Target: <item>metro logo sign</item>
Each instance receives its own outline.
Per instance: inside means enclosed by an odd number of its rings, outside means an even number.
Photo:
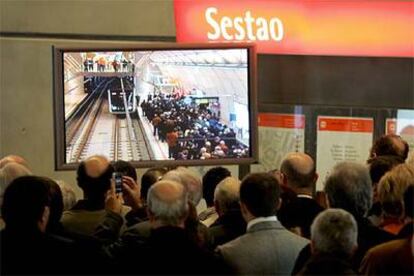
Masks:
[[[291,1],[233,0],[206,0],[200,1],[174,0],[177,42],[256,42],[258,53],[281,54],[325,55],[414,57],[414,2],[408,1],[370,1],[366,0],[354,1],[337,0],[325,1],[320,0],[310,1],[303,0]]]

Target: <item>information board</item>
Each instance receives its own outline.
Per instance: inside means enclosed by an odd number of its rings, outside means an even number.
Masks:
[[[348,161],[365,163],[369,155],[369,151],[372,145],[373,139],[373,128],[374,122],[372,118],[335,117],[322,116],[318,116],[317,123],[317,171],[319,174],[319,178],[317,182],[316,190],[323,190],[323,185],[327,176],[333,167],[338,163],[342,161]]]
[[[260,113],[258,122],[259,128],[259,164],[257,165],[252,165],[251,171],[255,172],[262,171],[267,171],[279,168],[284,157],[291,152],[304,152],[305,122],[305,115],[267,113]]]

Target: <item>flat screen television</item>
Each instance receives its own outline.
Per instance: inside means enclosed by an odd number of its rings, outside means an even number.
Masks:
[[[132,46],[88,47],[78,48],[54,47],[54,93],[56,169],[75,169],[79,162],[89,156],[98,154],[106,156],[111,160],[123,160],[131,162],[135,167],[236,164],[251,163],[257,160],[256,71],[256,58],[254,46],[250,44],[174,44],[163,43]]]

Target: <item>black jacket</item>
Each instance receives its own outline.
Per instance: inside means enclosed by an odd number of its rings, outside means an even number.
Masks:
[[[210,226],[208,230],[212,245],[211,245],[213,249],[220,245],[230,241],[242,235],[246,232],[246,228],[247,226],[245,221],[243,218],[240,210],[235,209],[229,211],[222,216],[221,216]]]
[[[63,238],[43,233],[36,229],[30,230],[24,229],[24,231],[15,229],[11,230],[7,228],[1,232],[1,275],[14,274],[55,274],[73,274],[76,270],[73,266],[67,269],[65,265],[73,252],[73,245],[71,241]]]
[[[302,197],[297,197],[285,204],[284,204],[282,200],[282,207],[277,211],[278,218],[281,222],[283,226],[287,228],[300,227],[303,236],[309,239],[310,237],[310,227],[314,219],[318,214],[324,210],[317,202],[313,199]]]
[[[353,270],[349,261],[346,257],[338,257],[330,255],[316,255],[311,257],[309,261],[306,263],[304,267],[297,275],[357,275],[354,270]]]
[[[214,274],[228,274],[230,271],[222,262],[211,253],[203,250],[188,236],[188,232],[178,227],[166,226],[151,230],[150,238],[144,242],[137,240],[135,243],[132,239],[118,250],[117,261],[113,270],[118,274],[157,274],[155,275],[188,274],[192,275],[203,274],[211,275]]]

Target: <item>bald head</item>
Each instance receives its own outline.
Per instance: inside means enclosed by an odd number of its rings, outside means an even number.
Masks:
[[[176,181],[184,186],[188,192],[189,199],[195,206],[199,203],[202,198],[202,184],[201,179],[197,172],[188,168],[182,167],[178,167],[177,169],[167,172],[163,177],[163,179],[168,180]]]
[[[1,159],[0,160],[0,169],[4,167],[7,164],[13,162],[13,163],[17,163],[27,168],[28,168],[28,164],[26,160],[22,157],[17,155],[8,155]]]
[[[308,155],[304,153],[291,153],[286,156],[281,165],[281,173],[283,174],[285,182],[287,185],[294,189],[313,189],[313,186],[317,180],[317,176],[315,168],[315,164],[312,158]]]
[[[152,190],[153,196],[157,197],[159,200],[168,204],[174,203],[176,201],[182,197],[184,193],[184,187],[178,183],[177,182],[165,180],[166,181],[160,181],[155,184]]]
[[[370,158],[375,158],[373,157],[388,155],[397,156],[404,161],[406,160],[409,152],[409,144],[398,135],[392,134],[387,134],[389,135],[384,135],[378,138],[374,143],[371,149]]]
[[[104,156],[95,155],[88,158],[84,161],[80,163],[77,172],[77,179],[79,187],[83,190],[85,198],[94,199],[94,200],[103,201],[107,190],[109,190],[113,171],[113,167],[110,163],[108,159]]]
[[[85,171],[87,175],[93,178],[96,178],[100,176],[105,172],[108,167],[110,163],[108,159],[104,156],[96,155],[88,158],[84,161],[85,167]]]
[[[164,225],[179,226],[183,223],[188,214],[188,197],[186,189],[183,185],[177,182],[169,180],[162,180],[152,185],[148,192],[147,200],[149,213],[152,220],[157,222],[158,225]]]

